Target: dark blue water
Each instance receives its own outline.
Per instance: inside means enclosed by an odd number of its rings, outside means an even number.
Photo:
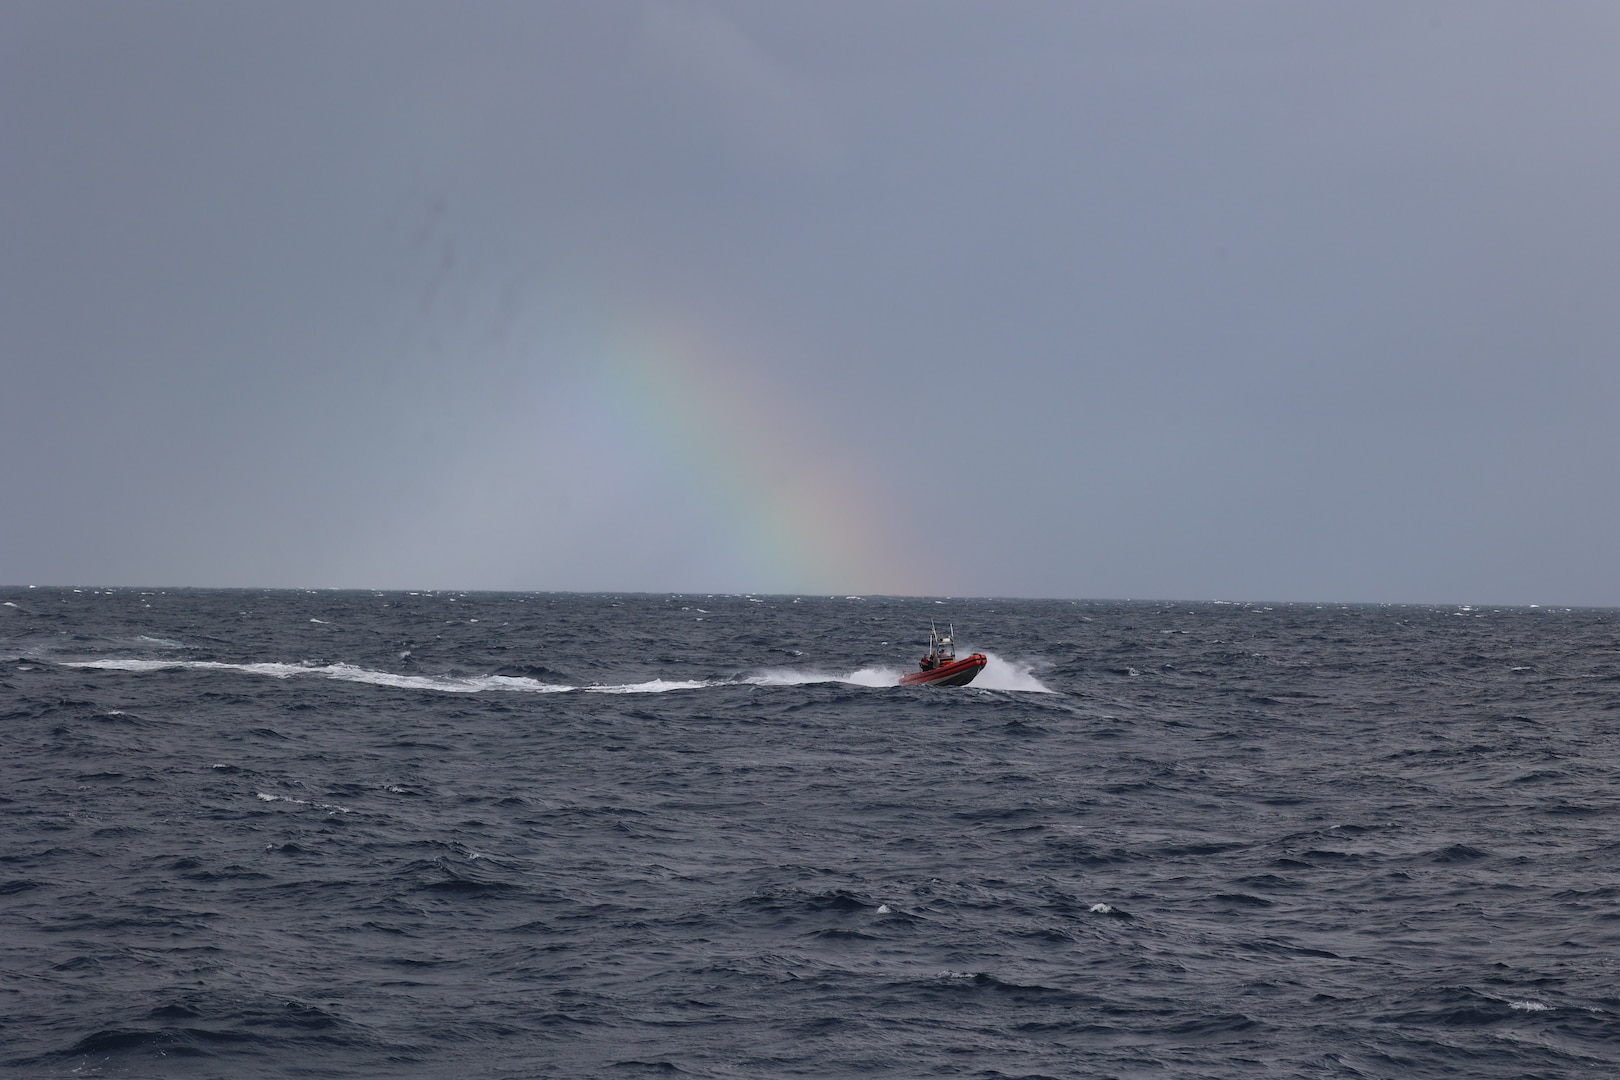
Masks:
[[[60,590],[0,592],[0,1069],[23,1076],[372,1076],[1561,1077],[1620,1075],[1620,639],[1613,611],[794,598]],[[954,623],[960,648],[993,657],[980,681],[962,690],[892,686],[920,652],[931,620]]]

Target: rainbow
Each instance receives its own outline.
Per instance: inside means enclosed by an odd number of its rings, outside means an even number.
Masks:
[[[670,320],[645,319],[633,324],[619,323],[611,334],[596,333],[568,349],[566,394],[575,435],[573,453],[615,459],[594,462],[593,482],[638,488],[648,502],[648,543],[673,535],[705,549],[667,566],[667,573],[697,577],[696,591],[829,594],[862,593],[917,594],[939,577],[926,563],[926,545],[905,543],[900,526],[867,476],[841,453],[836,435],[804,431],[806,416],[755,355]],[[674,580],[669,587],[690,591],[693,586]],[[623,501],[637,492],[609,493]],[[559,366],[544,364],[553,377]]]

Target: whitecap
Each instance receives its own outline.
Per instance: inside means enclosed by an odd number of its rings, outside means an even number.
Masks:
[[[338,805],[315,803],[286,796],[282,796],[261,792],[256,793],[258,799],[265,802],[284,802],[300,806],[308,806],[327,811],[347,814],[352,812],[349,808]]]
[[[1510,1008],[1517,1010],[1531,1012],[1547,1011],[1551,1008],[1544,1003],[1526,1000],[1527,1001],[1518,1001],[1510,1003]]]

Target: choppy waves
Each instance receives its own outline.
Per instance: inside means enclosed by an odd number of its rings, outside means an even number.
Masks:
[[[1612,959],[1619,945],[1614,755],[1620,640],[1610,613],[1286,608],[952,601],[952,617],[996,650],[977,683],[958,689],[896,687],[937,604],[896,600],[448,596],[223,593],[104,595],[19,592],[0,632],[0,1005],[0,1071],[27,1076],[1095,1076],[1515,1078],[1620,1072]]]

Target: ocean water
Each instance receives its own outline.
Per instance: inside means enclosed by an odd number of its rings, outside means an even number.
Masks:
[[[35,589],[0,590],[0,1072],[21,1076],[236,1077],[1603,1077],[1620,1075],[1620,629],[1615,611],[784,597]],[[934,620],[992,661],[970,688],[897,688]]]

